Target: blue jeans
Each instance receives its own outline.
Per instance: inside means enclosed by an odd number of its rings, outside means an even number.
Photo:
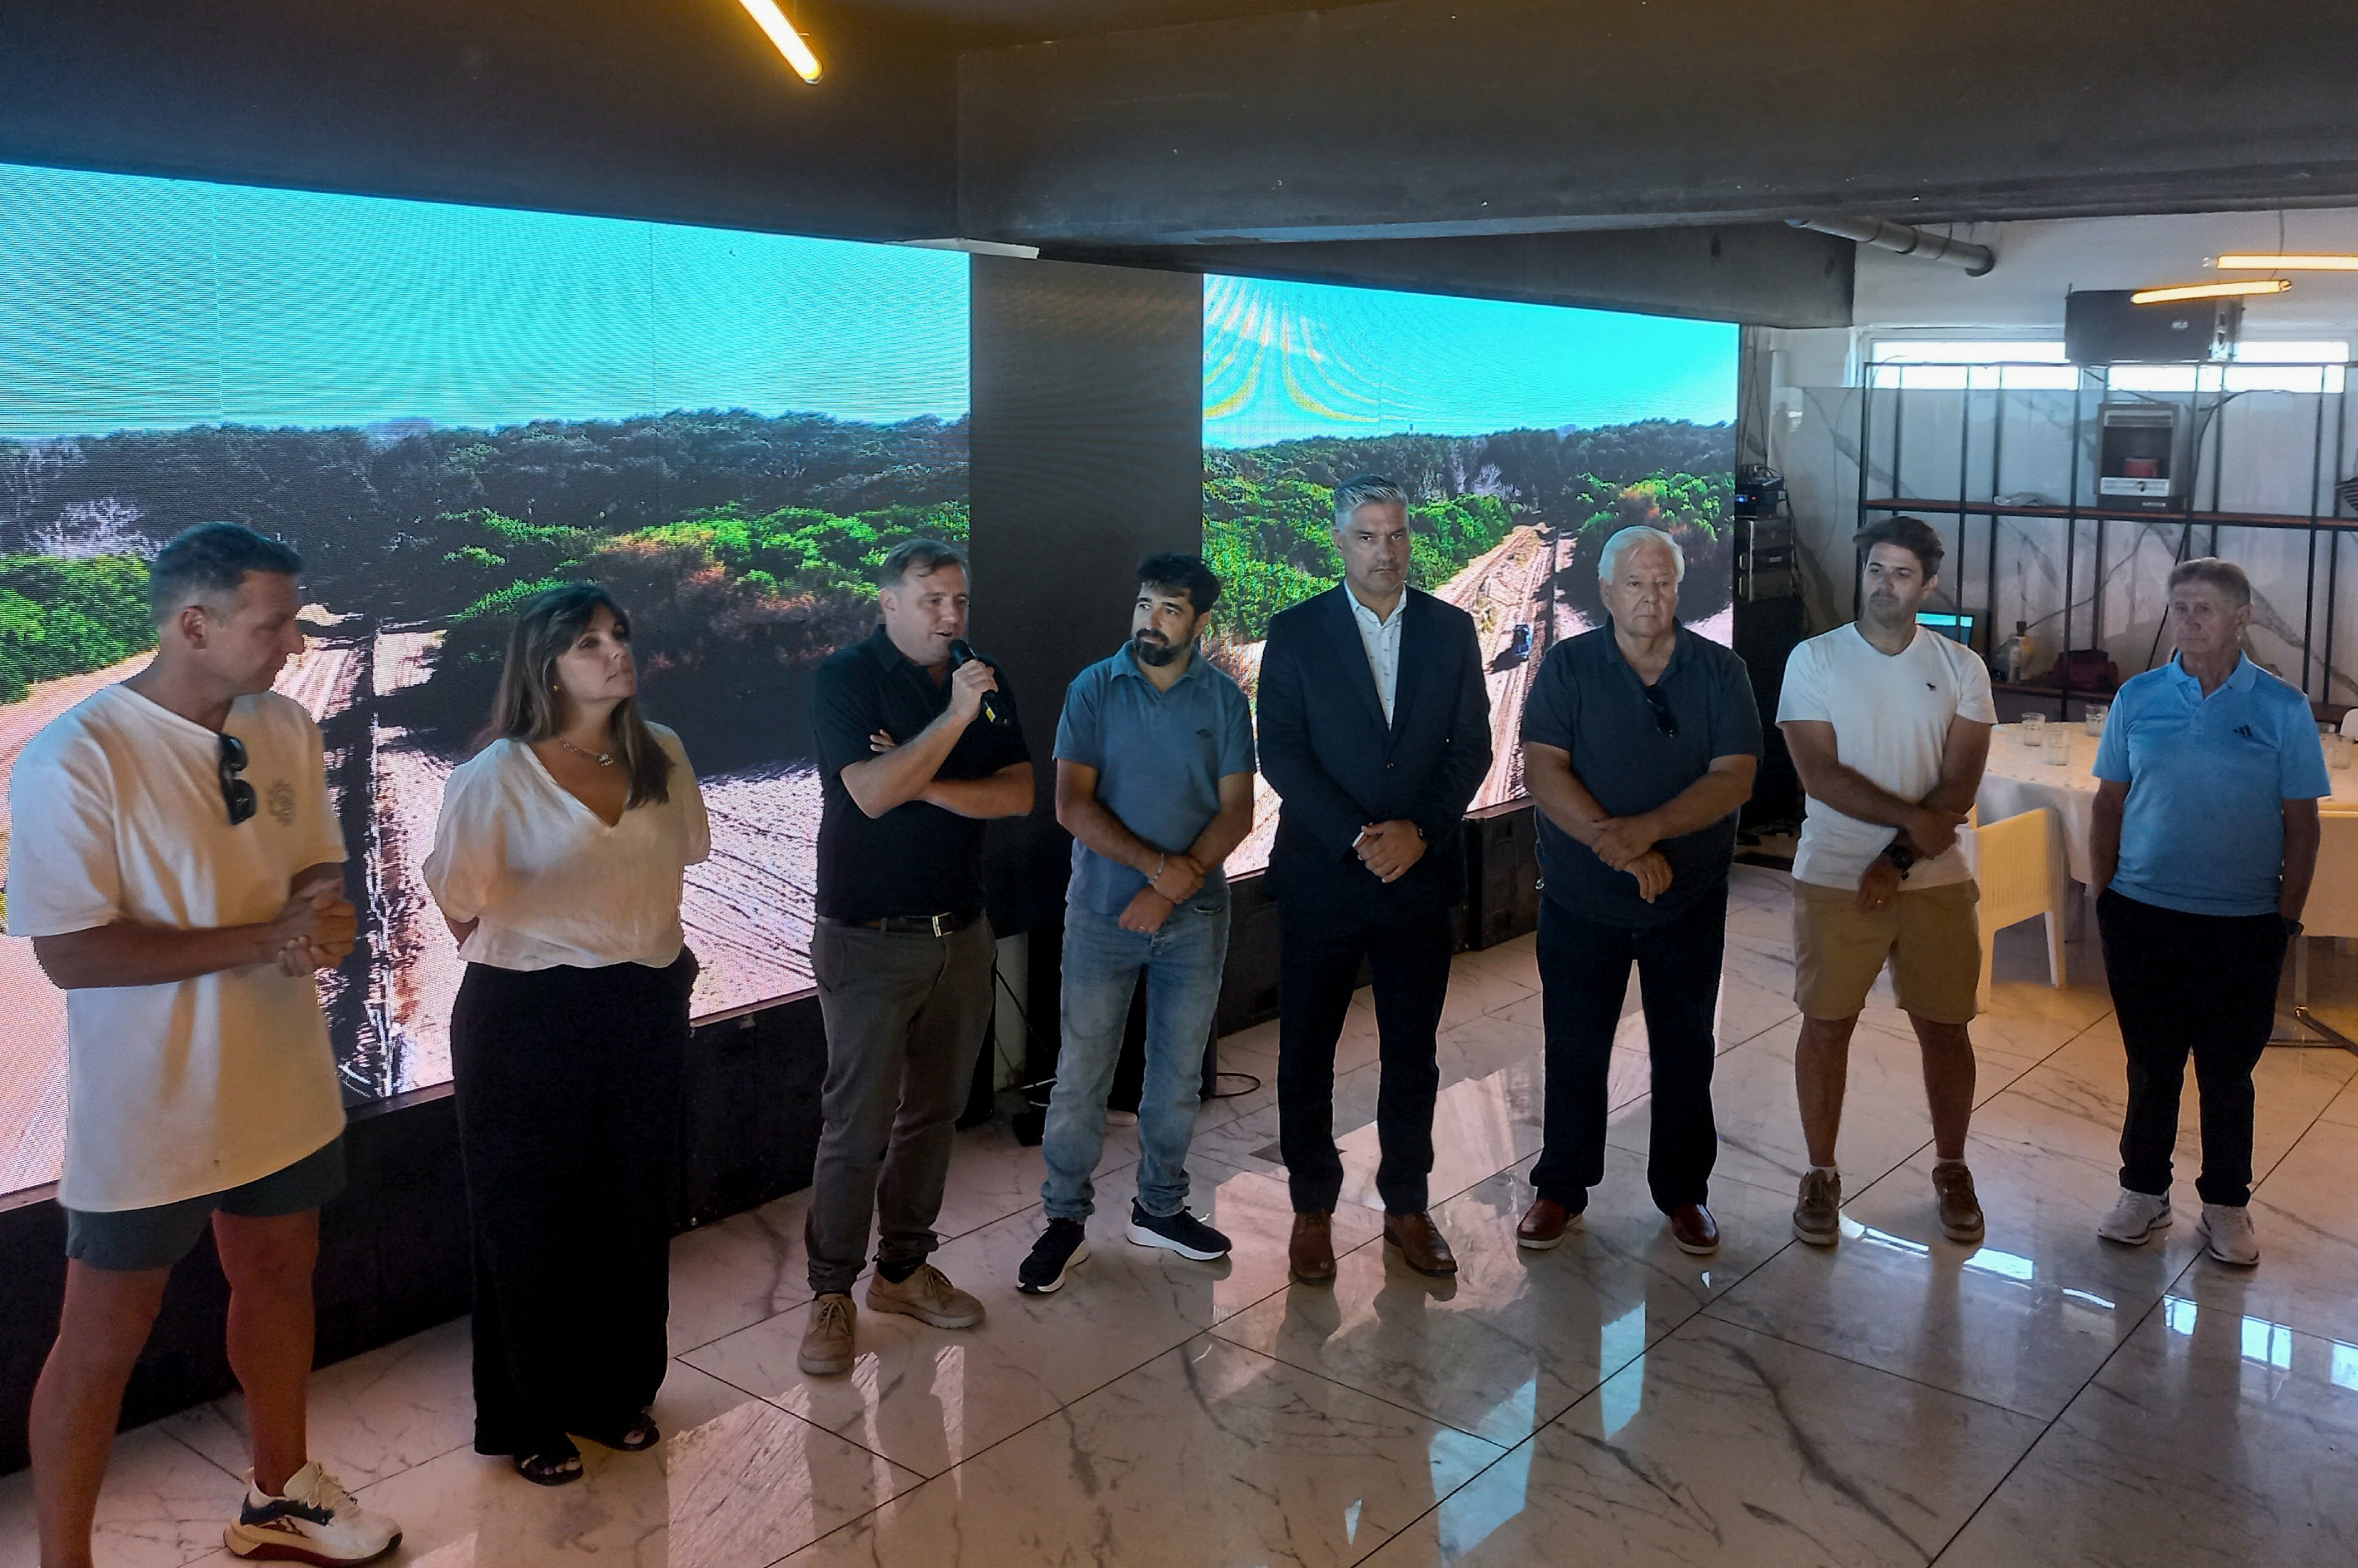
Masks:
[[[1106,1106],[1136,987],[1142,973],[1148,989],[1145,1063],[1138,1123],[1141,1157],[1137,1189],[1141,1206],[1149,1216],[1168,1217],[1183,1208],[1189,1190],[1184,1162],[1198,1105],[1203,1064],[1217,1001],[1228,939],[1228,901],[1225,887],[1178,904],[1152,936],[1120,929],[1116,917],[1068,904],[1063,947],[1061,1050],[1042,1143],[1047,1173],[1042,1191],[1047,1217],[1081,1219],[1093,1211],[1091,1177],[1102,1152]]]

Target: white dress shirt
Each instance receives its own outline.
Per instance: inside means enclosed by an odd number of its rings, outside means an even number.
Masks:
[[[1347,585],[1346,593],[1365,649],[1387,724],[1393,719],[1400,655],[1401,628],[1408,597],[1405,588],[1389,617],[1380,618],[1358,600],[1355,593]]]
[[[680,914],[684,867],[706,860],[711,849],[707,814],[697,781],[674,732],[650,723],[653,738],[673,759],[667,801],[632,807],[611,827],[556,782],[527,743],[499,739],[449,775],[433,849],[423,867],[427,885],[448,918],[479,923],[459,951],[467,961],[526,972],[561,966],[595,968],[629,961],[661,968],[676,960],[685,941]]]

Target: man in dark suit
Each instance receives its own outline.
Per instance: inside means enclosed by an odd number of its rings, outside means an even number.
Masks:
[[[1345,564],[1345,584],[1273,618],[1260,664],[1258,707],[1261,771],[1282,800],[1266,883],[1281,905],[1280,1118],[1295,1217],[1289,1257],[1296,1278],[1321,1282],[1335,1276],[1330,1221],[1344,1173],[1331,1125],[1335,1053],[1362,960],[1372,968],[1382,1067],[1378,1119],[1386,1238],[1420,1272],[1454,1274],[1456,1261],[1426,1212],[1437,1072],[1435,1039],[1455,946],[1454,908],[1464,896],[1459,824],[1492,760],[1487,690],[1475,625],[1467,613],[1406,585],[1412,549],[1405,492],[1390,480],[1364,474],[1336,489],[1335,542]]]

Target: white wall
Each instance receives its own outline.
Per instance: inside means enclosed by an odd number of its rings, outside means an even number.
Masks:
[[[1852,614],[1850,536],[1859,522],[1857,362],[1877,332],[2061,338],[2063,296],[2071,287],[2123,287],[2215,277],[2208,258],[2228,249],[2358,252],[2358,211],[2286,213],[2281,247],[2277,214],[2213,214],[1973,226],[1968,236],[1997,248],[1999,265],[1986,276],[1866,249],[1859,254],[1854,329],[1753,333],[1767,391],[1768,460],[1787,475],[1805,548],[1805,587],[1813,627],[1837,625]],[[2071,492],[2073,396],[2067,392],[1974,393],[1968,429],[1960,429],[1964,394],[1877,390],[1871,495],[1956,499],[1962,485],[1969,502],[2034,493],[2061,503]],[[2336,441],[2339,397],[2255,391],[2232,399],[2219,416],[2224,461],[2203,460],[2197,506],[2210,507],[2214,473],[2221,510],[2307,514],[2315,490],[2330,514],[2334,480],[2358,470],[2358,406]],[[2166,634],[2156,648],[2168,568],[2180,546],[2177,526],[2108,523],[2102,591],[2094,584],[2094,525],[2082,521],[2071,585],[2073,646],[2103,645],[2126,676],[2169,654]],[[2307,533],[2223,528],[2217,549],[2252,572],[2259,599],[2251,646],[2255,657],[2299,684],[2302,622],[2309,622],[2313,654],[2324,651],[2327,539],[2320,544],[2313,588]],[[2060,647],[2066,568],[2061,520],[2002,520],[1995,615],[2004,633],[2019,618],[2035,623],[2050,655]],[[2244,339],[2358,339],[2358,275],[2299,274],[2288,294],[2249,302]],[[2341,591],[2333,610],[2332,702],[2358,702],[2358,536],[2341,538]],[[1967,609],[1989,612],[1988,522],[1934,518],[1952,546],[1946,585]],[[2082,472],[2093,469],[2094,392],[2082,397]],[[1903,406],[1902,474],[1888,472],[1893,404]],[[2312,697],[2327,692],[2321,662],[2306,671]],[[2209,530],[2197,530],[2190,552],[2208,552]]]

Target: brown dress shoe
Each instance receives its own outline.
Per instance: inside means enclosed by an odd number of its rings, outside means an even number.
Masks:
[[[1327,1283],[1336,1278],[1336,1267],[1332,1240],[1332,1212],[1298,1213],[1294,1216],[1289,1247],[1289,1263],[1293,1279],[1306,1282]]]
[[[1400,1249],[1404,1261],[1415,1271],[1430,1276],[1444,1277],[1455,1274],[1458,1266],[1447,1243],[1425,1212],[1394,1214],[1387,1212],[1384,1223],[1385,1241]]]
[[[1671,1232],[1677,1246],[1684,1251],[1695,1255],[1711,1255],[1718,1249],[1719,1231],[1714,1219],[1706,1206],[1697,1204],[1679,1206],[1669,1216]]]
[[[1568,1229],[1579,1221],[1580,1216],[1553,1200],[1540,1196],[1531,1204],[1519,1223],[1516,1232],[1518,1246],[1530,1250],[1546,1250],[1558,1245]]]

